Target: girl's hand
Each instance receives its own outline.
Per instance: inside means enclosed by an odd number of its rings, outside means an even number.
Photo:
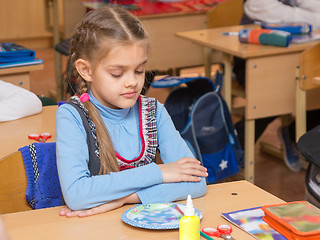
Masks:
[[[139,203],[140,201],[136,193],[134,193],[130,195],[120,199],[114,200],[96,207],[90,208],[92,209],[74,211],[67,207],[62,208],[60,211],[60,216],[73,217],[77,216],[80,217],[85,217],[98,214],[107,212],[120,207],[124,205],[126,203]]]
[[[197,160],[197,159],[186,157],[183,158],[178,160],[178,161],[166,164],[160,164],[158,165],[162,173],[163,179],[163,183],[182,182],[197,182],[201,181],[201,177],[206,177],[208,176],[207,169],[201,165],[200,161]]]

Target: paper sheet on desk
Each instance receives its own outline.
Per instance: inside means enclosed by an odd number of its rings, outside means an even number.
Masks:
[[[316,34],[312,33],[311,34],[301,35],[292,35],[292,41],[290,42],[294,43],[298,43],[296,44],[310,42],[320,40],[320,34]]]
[[[256,207],[258,208],[253,208],[236,211],[227,213],[220,213],[224,218],[241,229],[245,231],[257,239],[262,240],[288,240],[284,236],[272,229],[267,223],[262,220],[264,213],[260,207]]]

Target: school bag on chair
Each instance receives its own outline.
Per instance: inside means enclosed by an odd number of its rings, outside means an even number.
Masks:
[[[308,168],[306,172],[306,182],[305,180],[306,188],[306,200],[307,200],[316,206],[320,208],[320,144],[319,146],[320,138],[320,125],[305,133],[303,136],[301,136],[297,144],[298,147],[302,154],[309,163]]]
[[[189,78],[176,77],[168,76],[153,82],[151,86],[155,88],[176,87],[170,93],[164,105],[172,119],[175,126],[193,153],[195,157],[201,161],[208,171],[207,183],[210,184],[218,182],[239,172],[239,167],[243,167],[243,152],[240,146],[236,131],[232,122],[231,116],[227,106],[224,100],[220,94],[220,87],[222,80],[222,74],[218,72],[216,82],[220,82],[217,86],[208,78],[201,77]]]

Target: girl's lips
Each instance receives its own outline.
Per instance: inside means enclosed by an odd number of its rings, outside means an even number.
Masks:
[[[121,95],[124,97],[127,98],[132,98],[136,96],[136,92],[128,92]]]

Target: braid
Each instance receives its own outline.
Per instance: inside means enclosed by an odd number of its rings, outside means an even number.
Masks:
[[[90,88],[90,84],[84,79],[80,75],[75,68],[75,64],[78,59],[84,59],[90,62],[90,64],[93,68],[116,44],[130,44],[139,41],[144,42],[148,50],[149,47],[147,35],[138,19],[127,11],[119,7],[113,7],[107,6],[89,12],[79,24],[72,38],[70,51],[71,53],[68,59],[68,63],[73,69],[73,76],[77,79],[78,87],[78,94],[89,92]],[[96,126],[96,133],[99,145],[100,153],[100,161],[101,163],[100,174],[106,174],[110,172],[115,172],[119,171],[119,168],[111,140],[106,127],[97,109],[90,101],[86,101],[84,104],[88,111],[91,118]],[[108,44],[102,44],[107,42]]]
[[[79,86],[79,93],[80,95],[84,93],[87,93],[88,91],[88,87],[87,83],[83,78],[79,76],[77,79]]]

